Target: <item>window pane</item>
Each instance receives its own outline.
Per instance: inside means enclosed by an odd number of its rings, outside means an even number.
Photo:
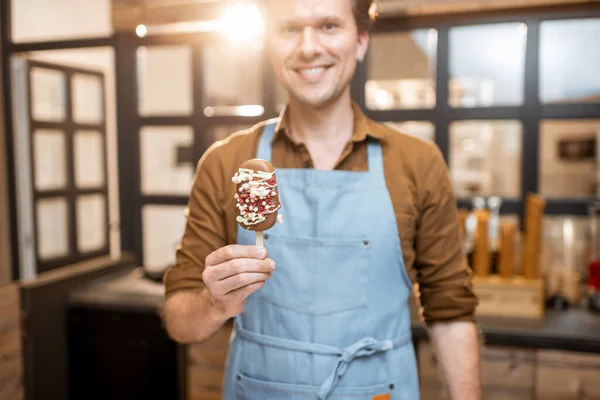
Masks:
[[[40,191],[47,190],[65,189],[67,185],[66,146],[66,138],[64,132],[57,130],[36,130],[34,134],[33,144],[34,160],[35,189]]]
[[[104,98],[102,85],[102,81],[98,76],[81,74],[75,74],[72,78],[72,96],[73,118],[74,122],[79,123],[99,124],[103,122],[104,118],[103,114],[104,110]]]
[[[141,175],[142,193],[146,195],[189,195],[196,162],[193,158],[193,128],[188,126],[168,126],[164,127],[143,127],[140,132],[141,160]]]
[[[66,117],[65,86],[65,77],[62,72],[43,68],[34,67],[31,71],[31,96],[32,118],[37,121],[60,122],[64,121]]]
[[[215,110],[221,107],[232,107],[246,105],[262,105],[262,49],[260,45],[242,47],[233,45],[223,45],[221,42],[203,46],[203,74],[205,93],[205,105]],[[232,115],[239,115],[241,109],[225,109],[225,113]]]
[[[84,1],[78,0],[43,1],[36,0],[11,0],[11,9],[12,35],[15,42],[45,41],[99,37],[108,37],[113,33],[111,15],[111,1],[107,0]]]
[[[190,115],[193,110],[193,101],[192,64],[191,49],[187,46],[179,45],[177,46],[163,46],[139,47],[137,51],[139,91],[138,95],[140,116],[157,116]]]
[[[368,57],[368,80],[365,87],[367,108],[376,110],[399,109],[431,108],[435,107],[435,75],[437,44],[437,31],[433,29],[423,29],[410,32],[378,33],[371,36]]]
[[[75,178],[77,187],[82,188],[95,188],[102,187],[105,182],[104,159],[104,150],[105,146],[104,139],[101,133],[93,131],[77,131],[74,135],[74,146]]]
[[[162,270],[167,267],[173,265],[175,261],[175,251],[177,246],[180,242],[185,228],[186,220],[184,212],[185,206],[147,205],[143,209],[143,247],[144,267],[151,271]]]
[[[100,250],[106,247],[107,224],[106,207],[106,201],[103,195],[91,195],[79,196],[77,200],[77,236],[78,248],[80,252],[90,252]]]
[[[386,122],[387,125],[401,132],[426,140],[433,141],[435,133],[435,127],[433,123],[425,121],[406,121],[402,122]]]
[[[540,131],[539,169],[540,173],[539,187],[542,194],[553,197],[568,197],[573,198],[590,197],[599,196],[596,172],[598,165],[596,155],[597,138],[600,133],[600,120],[547,120],[541,122]]]
[[[522,127],[519,121],[461,121],[450,124],[450,168],[456,194],[461,197],[480,195],[484,196],[495,195],[506,197],[520,197],[522,150]]]
[[[450,71],[449,94],[449,104],[454,107],[514,106],[523,104],[524,89],[523,85],[524,79],[525,51],[527,26],[523,23],[504,23],[500,24],[458,27],[451,28],[449,32],[449,63]]]
[[[42,199],[37,202],[37,211],[36,215],[37,221],[37,246],[40,259],[45,260],[68,255],[69,251],[69,220],[67,202],[65,198],[56,198],[52,199]]]
[[[541,23],[540,32],[540,98],[542,102],[600,102],[600,48],[597,37],[600,30],[600,19],[589,19],[546,21]]]

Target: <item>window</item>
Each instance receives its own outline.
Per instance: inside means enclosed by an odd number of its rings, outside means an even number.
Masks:
[[[37,121],[50,122],[63,122],[66,117],[66,95],[65,91],[66,85],[66,78],[64,72],[57,70],[48,68],[32,67],[31,72],[30,79],[32,99],[31,98],[32,118]]]
[[[80,195],[77,199],[77,239],[78,251],[82,253],[92,252],[101,250],[107,246],[106,239],[108,234],[106,221],[108,217],[106,213],[107,208],[105,196],[93,194],[91,195]]]
[[[262,47],[258,45],[241,47],[218,42],[202,46],[203,56],[203,72],[204,100],[206,107],[204,112],[207,117],[222,115],[243,116],[251,116],[262,115],[264,111],[262,104],[263,83],[262,76]]]
[[[184,232],[186,221],[185,206],[155,205],[145,205],[142,212],[143,240],[143,247],[144,267],[151,271],[161,271],[170,266],[175,262],[175,252],[177,245],[181,242],[181,238]]]
[[[597,139],[600,134],[600,119],[594,120],[570,119],[572,120],[543,120],[540,125],[539,170],[540,175],[539,180],[540,192],[548,197],[571,198],[587,198],[599,196],[597,170],[599,166],[597,155]]]
[[[24,140],[19,141],[17,155],[20,168],[26,163],[31,166],[31,176],[20,175],[19,193],[23,202],[32,201],[32,207],[25,205],[20,212],[23,231],[32,232],[34,246],[24,242],[19,243],[28,260],[21,270],[22,274],[29,276],[109,253],[109,213],[106,144],[105,75],[101,72],[51,63],[46,61],[14,60],[15,87],[22,93],[31,93],[27,103],[16,102],[15,114],[19,116],[16,135],[30,138],[30,143]],[[67,64],[68,55],[62,60]],[[61,58],[56,52],[53,57]]]
[[[523,104],[524,92],[525,50],[527,26],[523,23],[500,23],[502,24],[467,26],[451,28],[449,34],[449,104],[453,107],[517,106]]]
[[[544,103],[569,102],[600,102],[600,48],[598,41],[598,34],[600,30],[600,18],[592,19],[545,21],[541,23],[540,32],[540,100]]]
[[[435,93],[435,82],[437,39],[437,31],[433,29],[425,29],[408,32],[378,33],[371,36],[370,47],[367,57],[368,71],[368,79],[365,85],[366,95],[366,104],[369,109],[376,110],[433,108],[436,102]]]
[[[193,157],[193,128],[188,126],[144,126],[140,132],[141,187],[143,195],[178,195],[185,196],[189,195],[196,162]]]
[[[193,108],[191,50],[189,46],[181,45],[174,46],[159,46],[139,47],[137,51],[138,73],[138,79],[139,89],[138,93],[139,115],[144,116],[154,116],[191,115]]]
[[[34,165],[34,183],[36,190],[40,191],[49,190],[57,190],[66,189],[68,185],[67,168],[67,139],[63,130],[53,130],[37,129],[33,135],[33,155],[35,160]]]
[[[450,127],[450,168],[454,186],[457,196],[464,197],[479,195],[483,196],[494,195],[505,197],[521,197],[521,143],[522,127],[519,121],[489,121],[461,121],[452,123]]]
[[[70,220],[68,209],[68,204],[66,199],[62,197],[51,198],[38,200],[36,207],[36,229],[38,258],[42,261],[45,261],[69,256]]]

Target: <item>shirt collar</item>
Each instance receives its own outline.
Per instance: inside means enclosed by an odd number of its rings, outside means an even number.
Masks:
[[[351,140],[356,143],[364,141],[369,136],[379,140],[386,136],[386,132],[372,120],[363,113],[360,107],[356,102],[352,101],[352,106],[354,118],[354,129]],[[275,127],[275,134],[272,141],[274,141],[283,136],[287,137],[290,141],[294,142],[294,141],[289,132],[289,106],[286,105],[280,113],[278,121]]]

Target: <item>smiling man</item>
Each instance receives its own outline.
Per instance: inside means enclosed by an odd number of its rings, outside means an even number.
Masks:
[[[471,274],[463,254],[454,196],[443,157],[434,145],[398,132],[367,118],[351,99],[349,86],[358,62],[362,61],[368,49],[371,0],[269,0],[266,7],[266,24],[272,65],[278,79],[289,94],[289,103],[279,119],[263,122],[213,145],[199,161],[189,202],[186,229],[177,252],[177,265],[165,275],[166,293],[164,316],[168,334],[181,343],[199,342],[209,337],[233,317],[235,322],[225,374],[223,399],[374,399],[419,400],[419,382],[412,340],[409,303],[413,283],[418,283],[423,312],[453,399],[480,400],[479,341],[473,313],[478,302],[471,289]],[[254,236],[236,224],[235,185],[230,181],[240,164],[252,158],[269,159],[275,167],[285,221],[267,232],[264,249],[254,246]]]

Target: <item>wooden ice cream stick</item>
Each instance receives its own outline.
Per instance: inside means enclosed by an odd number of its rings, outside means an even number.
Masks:
[[[264,247],[264,241],[263,232],[261,231],[256,231],[256,246],[259,247]]]

